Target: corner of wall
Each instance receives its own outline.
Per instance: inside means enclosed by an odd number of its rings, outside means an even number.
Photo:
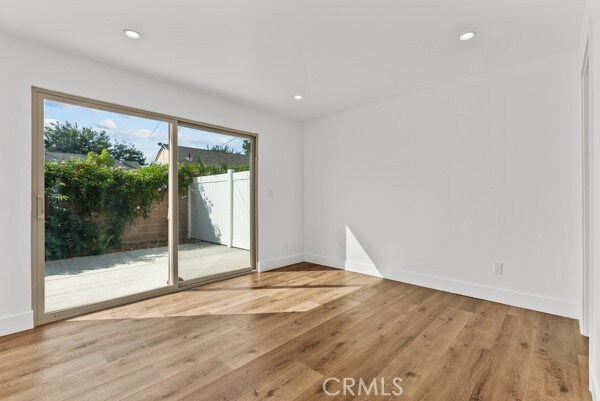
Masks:
[[[345,260],[341,259],[334,258],[326,256],[313,254],[309,253],[304,253],[304,261],[307,262],[321,265],[334,268],[341,269],[345,269]]]
[[[264,272],[272,270],[294,264],[300,263],[304,261],[304,255],[301,253],[298,254],[290,255],[278,258],[268,260],[260,261],[258,263],[258,272]]]

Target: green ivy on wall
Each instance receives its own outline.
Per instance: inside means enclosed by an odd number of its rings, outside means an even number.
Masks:
[[[49,162],[45,164],[45,187],[47,206],[47,213],[45,229],[46,245],[46,259],[51,260],[106,253],[110,249],[120,248],[123,232],[137,217],[148,218],[154,204],[165,200],[168,192],[168,165],[149,165],[133,170],[127,170],[121,167],[114,167],[114,161],[105,149],[100,155],[90,153],[87,160],[73,159],[61,162]],[[228,168],[237,171],[249,171],[249,165],[233,166],[224,166],[204,165],[200,163],[185,163],[178,165],[178,183],[180,195],[186,195],[190,185],[195,177],[227,173]]]

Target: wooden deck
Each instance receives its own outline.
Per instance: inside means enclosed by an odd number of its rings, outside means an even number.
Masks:
[[[587,389],[587,344],[574,320],[367,276],[304,263],[289,268],[241,277],[37,328],[33,330],[0,338],[0,400],[244,400],[288,400],[307,401],[353,399],[454,401],[557,400],[590,401]],[[323,381],[327,377],[386,380],[389,384],[394,377],[402,378],[403,396],[327,396],[322,389]],[[341,389],[333,383],[327,390],[333,392]]]

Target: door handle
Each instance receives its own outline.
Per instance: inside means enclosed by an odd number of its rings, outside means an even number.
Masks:
[[[44,196],[42,195],[38,195],[37,198],[37,218],[40,219],[44,219],[45,215],[44,204]]]

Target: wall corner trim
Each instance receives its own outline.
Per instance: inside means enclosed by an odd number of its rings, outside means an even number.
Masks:
[[[304,261],[307,262],[321,265],[334,268],[341,269],[345,269],[345,260],[316,254],[304,253]]]
[[[11,334],[31,329],[34,327],[33,311],[29,311],[18,314],[0,317],[0,336],[8,335]]]

